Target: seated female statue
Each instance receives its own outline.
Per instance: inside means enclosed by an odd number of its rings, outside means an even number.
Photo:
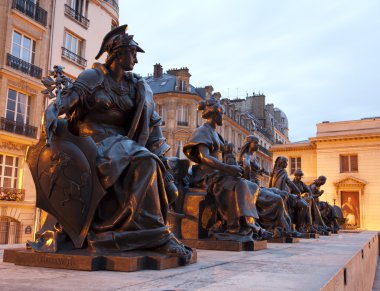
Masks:
[[[288,193],[275,188],[267,188],[261,187],[256,204],[260,219],[259,220],[260,224],[268,230],[273,232],[275,237],[284,235],[287,236],[291,236],[291,228],[287,213],[286,212],[286,208],[284,201],[288,195]],[[244,142],[238,155],[238,162],[244,170],[244,178],[253,183],[258,184],[258,175],[262,174],[262,170],[254,154],[258,151],[259,139],[253,135],[248,135],[244,140]]]
[[[154,249],[177,255],[187,263],[191,260],[192,251],[177,240],[170,230],[166,223],[168,200],[164,182],[165,168],[160,158],[169,148],[160,129],[161,120],[156,112],[152,91],[142,77],[131,72],[137,62],[137,52],[144,52],[126,31],[126,24],[114,29],[106,35],[96,59],[106,52],[108,56],[104,64],[95,63],[92,68],[82,72],[70,88],[63,90],[60,102],[51,103],[46,111],[45,124],[48,141],[53,137],[57,127],[58,116],[65,114],[71,131],[77,135],[91,137],[97,146],[96,170],[101,184],[107,193],[97,206],[97,208],[87,238],[88,245],[96,250],[126,251],[140,249]]]
[[[217,239],[219,233],[223,233],[224,238],[229,236],[232,241],[237,236],[249,238],[268,239],[272,237],[272,233],[265,230],[257,223],[259,216],[256,207],[256,202],[259,191],[258,185],[250,182],[242,177],[242,168],[238,165],[222,163],[222,151],[224,144],[223,138],[216,131],[216,127],[222,125],[223,119],[223,108],[216,97],[212,97],[203,101],[198,104],[198,110],[203,110],[202,117],[207,120],[203,125],[197,128],[186,144],[184,146],[183,151],[188,158],[199,165],[198,171],[195,173],[199,176],[194,179],[198,181],[204,180],[207,186],[207,193],[212,197],[215,202],[217,210],[219,216],[218,227],[212,228],[210,235],[214,235]]]

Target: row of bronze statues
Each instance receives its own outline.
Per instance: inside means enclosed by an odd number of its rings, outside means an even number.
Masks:
[[[320,233],[337,227],[334,210],[330,205],[318,201],[318,197],[324,193],[319,189],[327,180],[322,175],[309,187],[302,182],[302,171],[295,172],[295,179],[291,181],[286,171],[287,158],[277,157],[271,178],[269,188],[259,187],[258,178],[262,170],[255,157],[259,139],[253,135],[247,136],[237,158],[233,153],[233,145],[226,143],[216,130],[222,124],[224,110],[218,99],[213,97],[200,102],[198,108],[206,122],[196,130],[183,148],[184,153],[194,165],[188,174],[189,163],[165,156],[169,148],[161,131],[161,118],[156,112],[152,92],[143,78],[131,72],[137,61],[137,52],[144,52],[126,31],[127,25],[114,29],[105,36],[96,60],[104,53],[108,54],[104,64],[95,63],[92,68],[83,71],[74,82],[64,76],[62,68],[57,66],[51,76],[43,79],[47,94],[55,99],[45,111],[44,128],[40,142],[29,151],[27,159],[37,188],[37,206],[47,211],[49,215],[35,242],[29,242],[30,247],[36,252],[57,252],[64,250],[85,248],[98,252],[121,252],[135,250],[152,250],[179,257],[183,264],[189,263],[194,251],[181,243],[168,226],[167,219],[169,214],[181,218],[185,216],[182,212],[185,194],[189,186],[204,188],[216,211],[213,223],[208,226],[208,236],[212,239],[239,241],[266,240],[274,237],[301,237],[303,233]]]

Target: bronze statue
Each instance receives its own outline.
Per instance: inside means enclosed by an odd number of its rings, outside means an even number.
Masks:
[[[259,221],[262,226],[268,230],[274,233],[274,238],[279,237],[289,237],[293,236],[291,230],[290,220],[286,211],[286,207],[282,198],[288,195],[288,193],[275,188],[266,188],[260,187],[259,194],[256,203],[260,218]],[[243,177],[247,180],[258,185],[258,180],[257,175],[261,174],[262,170],[254,155],[258,149],[259,139],[253,135],[248,135],[245,139],[242,147],[238,155],[238,163],[243,167]]]
[[[155,111],[155,105],[152,92],[143,78],[131,72],[137,62],[137,52],[144,52],[132,36],[126,33],[127,24],[111,30],[104,38],[97,59],[106,52],[108,55],[105,64],[95,63],[91,69],[84,70],[72,84],[63,84],[63,90],[57,90],[57,100],[49,105],[45,114],[45,126],[47,145],[34,152],[28,157],[37,187],[37,205],[55,216],[59,222],[56,226],[68,235],[76,249],[87,246],[95,251],[126,251],[140,249],[152,249],[180,257],[184,264],[189,263],[193,251],[177,240],[167,225],[168,205],[178,194],[173,181],[164,164],[164,155],[169,149],[160,129],[161,119]],[[47,238],[55,231],[51,230],[40,236],[39,241],[29,244],[37,251],[55,251],[48,246]],[[80,180],[72,174],[82,170]],[[48,91],[52,89],[52,81],[45,80],[48,84]],[[52,182],[46,186],[45,177],[50,177]],[[96,195],[88,189],[98,189]],[[45,167],[45,173],[39,172],[41,167]],[[57,118],[62,114],[66,115],[65,119]],[[65,194],[67,199],[61,199]]]
[[[274,166],[270,179],[269,183],[269,187],[273,187],[278,189],[283,190],[289,193],[286,203],[288,213],[291,221],[291,225],[293,226],[293,221],[296,225],[295,237],[303,237],[298,231],[304,231],[302,226],[306,220],[306,217],[309,205],[301,196],[301,191],[297,187],[290,179],[286,170],[288,163],[288,159],[282,156],[278,156],[276,160]]]
[[[308,211],[306,215],[306,219],[303,224],[301,232],[320,233],[318,230],[319,226],[324,224],[319,211],[318,207],[315,202],[312,195],[310,188],[301,180],[304,174],[301,169],[297,169],[294,173],[294,177],[293,182],[297,187],[300,190],[302,198],[308,203]]]
[[[311,190],[313,197],[317,204],[319,208],[321,215],[322,218],[324,222],[324,228],[330,231],[330,230],[335,232],[339,230],[340,228],[338,221],[338,216],[335,210],[334,206],[332,206],[327,202],[325,202],[319,201],[319,197],[323,195],[324,191],[325,190],[320,190],[320,187],[324,185],[326,183],[327,179],[325,176],[321,175],[309,186]]]
[[[213,227],[210,228],[209,235],[217,238],[221,238],[221,234],[224,239],[237,240],[252,240],[252,238],[265,239],[271,238],[272,234],[264,229],[257,223],[259,216],[255,205],[259,190],[258,185],[250,182],[242,178],[243,171],[240,166],[223,163],[222,158],[222,152],[224,145],[224,140],[216,131],[217,126],[223,125],[223,108],[218,99],[214,96],[198,103],[198,110],[202,111],[202,118],[207,120],[202,126],[198,127],[183,148],[185,155],[192,161],[198,164],[198,170],[192,174],[198,176],[194,179],[198,181],[204,180],[208,190],[207,191],[215,202],[219,218]]]
[[[239,153],[238,158],[239,164],[243,167],[244,171],[244,178],[259,185],[259,181],[258,176],[262,174],[263,170],[254,156],[258,149],[259,140],[256,136],[252,135],[248,135],[245,139],[242,147]]]

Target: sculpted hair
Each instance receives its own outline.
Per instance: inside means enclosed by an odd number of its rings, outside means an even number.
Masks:
[[[197,106],[197,110],[199,111],[203,111],[202,114],[202,118],[205,119],[209,118],[210,117],[216,112],[217,112],[220,107],[222,106],[219,101],[219,100],[214,97],[212,97],[205,100],[200,101]]]

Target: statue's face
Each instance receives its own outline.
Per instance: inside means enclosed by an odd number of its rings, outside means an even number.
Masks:
[[[286,159],[284,159],[282,163],[282,167],[285,168],[288,166],[288,160]]]
[[[119,59],[124,71],[132,71],[136,63],[137,64],[138,63],[137,56],[137,52],[135,48],[127,47],[122,47],[120,50],[120,55]]]
[[[224,111],[222,106],[219,106],[215,113],[214,117],[215,119],[215,121],[218,126],[222,126],[223,124],[223,113]]]
[[[326,180],[324,179],[319,179],[319,186],[321,186],[325,184],[326,182]]]
[[[250,152],[254,152],[258,150],[259,147],[257,142],[256,141],[252,141],[249,146],[249,150]]]
[[[301,175],[295,175],[295,177],[294,177],[296,181],[301,181],[302,177]]]

